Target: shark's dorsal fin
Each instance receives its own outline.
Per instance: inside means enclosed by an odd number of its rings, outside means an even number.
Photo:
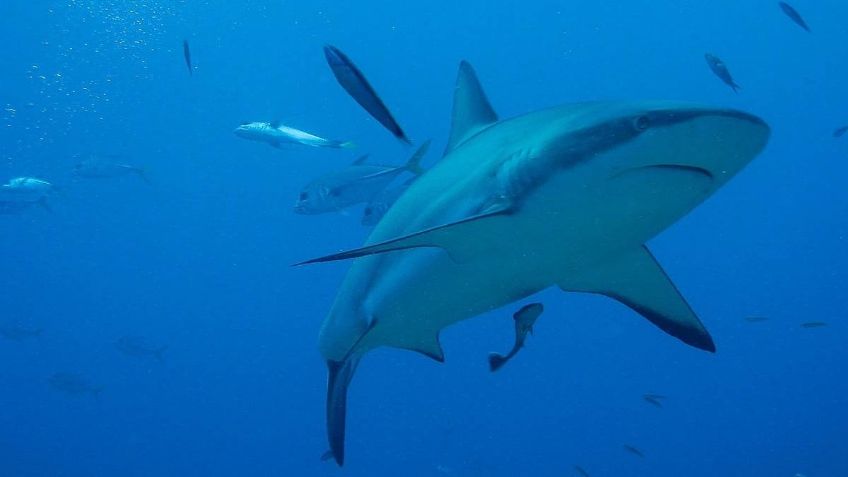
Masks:
[[[607,263],[596,267],[590,273],[578,279],[564,279],[558,286],[567,291],[585,292],[602,294],[615,299],[639,313],[664,331],[690,345],[711,352],[715,351],[714,342],[705,328],[679,291],[647,248],[643,246]]]
[[[451,130],[447,147],[445,151],[446,155],[465,140],[480,130],[493,123],[497,122],[498,118],[487,98],[473,68],[468,62],[463,60],[460,65],[455,88]]]
[[[445,250],[453,260],[459,263],[466,263],[483,254],[490,253],[473,237],[486,237],[497,233],[496,226],[503,226],[498,221],[502,216],[509,215],[513,209],[512,203],[507,202],[494,204],[479,214],[447,224],[434,227],[382,242],[310,260],[295,265],[301,265],[350,259],[377,254],[408,249],[433,247]]]
[[[365,164],[369,157],[369,154],[365,154],[356,159],[351,165],[361,165]]]

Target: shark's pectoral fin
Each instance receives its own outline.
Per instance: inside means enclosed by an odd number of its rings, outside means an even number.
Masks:
[[[329,454],[341,467],[344,462],[345,450],[344,446],[345,442],[346,412],[347,390],[360,359],[359,354],[346,357],[343,361],[328,361],[328,379],[326,408],[327,434],[330,447]]]
[[[715,345],[709,334],[694,312],[647,248],[643,246],[614,260],[592,270],[588,275],[575,280],[568,279],[558,284],[563,290],[570,291],[597,293],[611,297],[626,305],[642,315],[664,331],[692,346],[711,352],[715,352]]]
[[[512,206],[508,203],[492,205],[485,212],[451,223],[431,228],[394,239],[343,252],[309,260],[296,264],[301,265],[350,259],[381,253],[418,248],[440,248],[446,251],[452,259],[458,263],[466,263],[483,253],[487,253],[487,249],[481,246],[480,242],[473,239],[492,236],[501,219],[512,212]]]

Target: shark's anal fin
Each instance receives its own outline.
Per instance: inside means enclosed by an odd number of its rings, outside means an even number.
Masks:
[[[464,263],[474,259],[477,253],[487,253],[476,241],[468,239],[475,237],[484,237],[492,234],[487,231],[489,227],[497,225],[493,222],[499,220],[501,216],[508,215],[512,209],[511,204],[502,203],[488,208],[486,212],[444,225],[434,227],[397,238],[371,245],[302,262],[295,265],[301,265],[350,259],[376,254],[409,249],[431,247],[444,249],[455,262]]]
[[[497,115],[490,104],[472,67],[468,62],[462,61],[460,65],[455,88],[452,118],[452,123],[449,141],[445,152],[445,156],[458,145],[477,132],[493,123],[498,121]]]
[[[690,345],[703,350],[714,352],[716,348],[711,337],[694,312],[647,248],[643,246],[595,269],[586,276],[576,280],[566,280],[558,285],[566,291],[597,293],[613,298],[626,305],[646,318],[664,331]]]

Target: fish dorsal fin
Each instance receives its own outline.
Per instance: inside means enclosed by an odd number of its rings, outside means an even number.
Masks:
[[[602,294],[614,299],[629,307],[646,318],[667,333],[694,347],[708,351],[715,352],[715,346],[709,334],[692,309],[648,249],[643,246],[596,266],[578,278],[572,275],[558,284],[564,290]]]
[[[455,87],[450,138],[445,152],[445,156],[472,135],[487,126],[498,121],[497,115],[490,104],[472,67],[467,61],[461,61]]]
[[[362,165],[366,163],[369,157],[369,154],[365,154],[356,159],[351,165]]]

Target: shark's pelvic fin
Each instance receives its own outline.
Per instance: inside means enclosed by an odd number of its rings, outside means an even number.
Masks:
[[[559,284],[561,288],[567,291],[586,292],[602,294],[615,299],[642,315],[664,331],[690,345],[713,353],[716,348],[711,337],[694,312],[647,248],[643,246],[638,249],[597,268],[587,277],[583,277],[577,282],[567,280]]]
[[[455,222],[431,228],[394,239],[355,249],[309,260],[296,264],[301,265],[350,259],[376,254],[409,249],[430,247],[444,249],[455,262],[464,263],[473,260],[475,256],[487,251],[476,243],[471,243],[466,239],[470,236],[487,236],[486,228],[499,225],[495,223],[501,216],[508,215],[512,209],[511,204],[505,202],[493,205],[484,212]]]
[[[487,126],[498,121],[497,115],[490,104],[472,67],[467,61],[461,61],[455,87],[451,131],[445,155],[447,154],[466,139]]]
[[[402,348],[418,352],[440,363],[445,361],[444,353],[440,341],[438,332],[430,338],[426,340],[409,346],[403,346]]]

